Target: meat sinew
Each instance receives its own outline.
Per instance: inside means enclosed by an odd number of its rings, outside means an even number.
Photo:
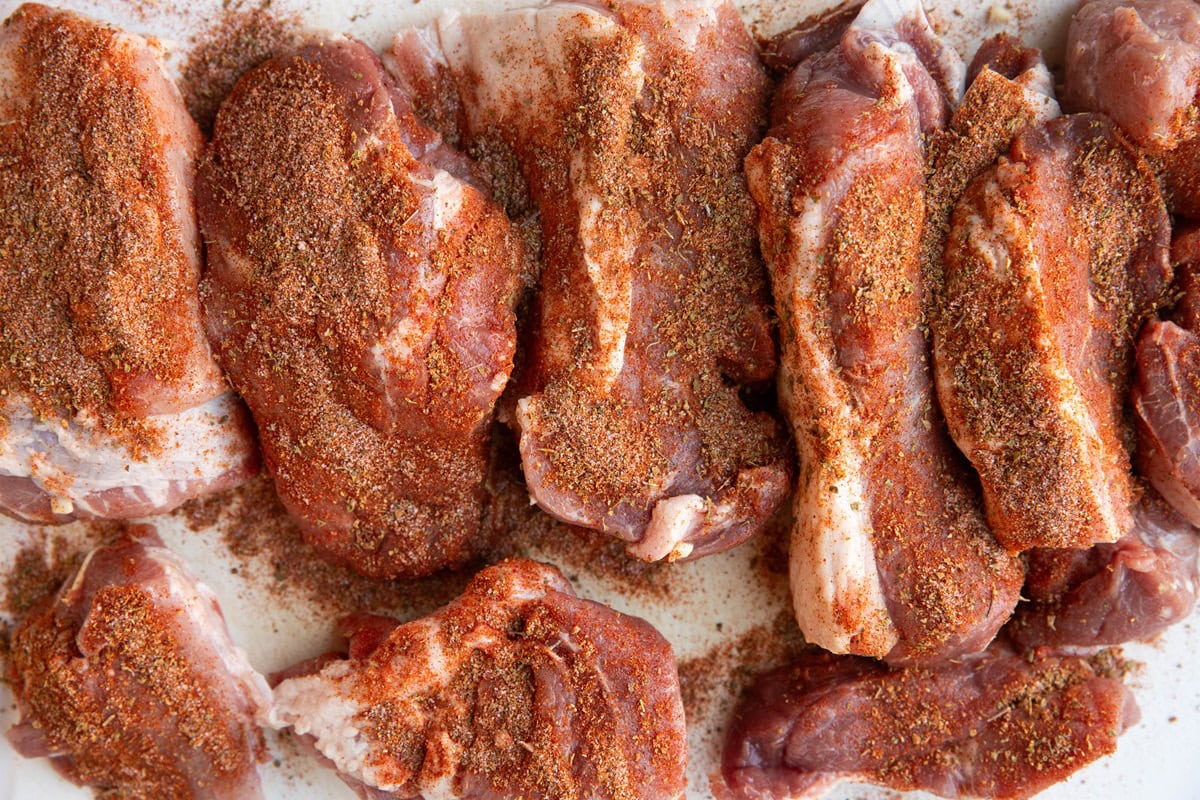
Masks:
[[[306,736],[350,784],[370,797],[523,798],[530,800],[617,800],[622,797],[661,800],[683,796],[686,753],[684,719],[676,668],[670,645],[647,623],[577,597],[558,570],[529,560],[504,561],[479,573],[458,599],[434,615],[409,623],[365,615],[346,620],[350,654],[345,659],[320,659],[308,675],[302,667],[275,687],[272,723]]]
[[[198,295],[200,253],[192,194],[194,164],[202,138],[146,40],[70,13],[27,3],[11,14],[0,31],[0,185],[0,365],[0,512],[37,522],[64,522],[77,517],[127,518],[168,511],[191,497],[235,486],[257,470],[257,452],[244,408],[229,392],[213,360],[201,326]]]
[[[775,100],[774,127],[746,161],[750,188],[760,208],[760,230],[780,316],[783,357],[779,393],[796,433],[801,465],[790,557],[791,583],[797,618],[807,639],[830,650],[907,661],[948,657],[985,648],[1015,606],[1023,577],[1019,561],[998,546],[987,529],[975,485],[947,435],[935,401],[928,342],[922,327],[926,291],[920,265],[925,169],[922,136],[943,129],[964,74],[956,55],[935,38],[918,3],[868,2],[835,49],[804,62],[782,84]]]
[[[493,406],[509,378],[515,346],[514,300],[524,250],[503,212],[474,184],[469,162],[416,120],[407,97],[395,89],[375,55],[362,43],[337,38],[311,43],[254,69],[241,80],[218,114],[211,148],[201,166],[197,200],[210,254],[203,288],[208,331],[233,384],[247,401],[258,425],[266,463],[282,500],[318,549],[373,578],[425,574],[466,561],[479,547]]]
[[[768,321],[765,276],[756,251],[752,207],[740,166],[763,121],[767,82],[753,44],[731,3],[721,0],[619,0],[609,3],[553,2],[534,9],[464,16],[446,14],[431,28],[398,34],[391,62],[405,82],[440,92],[426,104],[454,123],[473,151],[484,153],[507,189],[509,210],[535,208],[540,217],[542,272],[512,419],[520,433],[521,458],[530,494],[543,509],[565,522],[605,531],[629,542],[629,553],[646,560],[700,556],[731,547],[759,530],[787,495],[788,474],[782,430],[769,415],[748,410],[738,390],[770,379],[776,360]]]
[[[1172,260],[1176,266],[1175,287],[1180,299],[1169,320],[1152,320],[1144,326],[1137,345],[1137,372],[1131,395],[1131,403],[1138,432],[1137,465],[1140,471],[1175,509],[1195,525],[1200,525],[1200,228],[1191,228],[1177,234],[1172,249]]]
[[[256,763],[265,753],[257,718],[268,710],[271,690],[230,639],[215,598],[148,529],[143,529],[92,552],[59,592],[23,619],[13,633],[8,673],[22,720],[8,732],[9,741],[24,757],[47,757],[68,779],[115,797],[244,800],[262,797]]]
[[[1170,281],[1169,220],[1152,171],[1119,131],[1104,117],[1089,114],[1059,118],[1026,131],[1014,143],[1007,157],[973,182],[954,210],[944,261],[945,299],[933,325],[938,395],[952,436],[980,474],[989,522],[998,540],[1012,551],[1034,547],[1083,548],[1099,542],[1115,542],[1130,529],[1132,500],[1129,455],[1124,441],[1123,408],[1132,372],[1132,345],[1136,332],[1162,301]]]
[[[1200,105],[1196,102],[1200,84],[1200,5],[1192,0],[1086,0],[1073,17],[1068,36],[1064,100],[1075,109],[1105,112],[1139,145],[1161,160],[1171,210],[1192,217],[1200,215]]]
[[[723,755],[722,772],[732,800],[781,800],[819,797],[840,781],[868,781],[902,791],[924,790],[946,798],[1028,798],[1115,749],[1118,736],[1140,716],[1131,692],[1118,680],[1102,676],[1088,660],[1071,657],[1023,657],[995,643],[986,652],[934,666],[894,670],[865,659],[812,655],[759,678],[735,713]]]
[[[1117,543],[1096,545],[1088,550],[1031,550],[1028,555],[1029,573],[1024,594],[1034,602],[1021,606],[1006,630],[1009,636],[1021,646],[1090,649],[1121,644],[1137,639],[1145,639],[1188,617],[1194,606],[1197,592],[1199,539],[1196,528],[1167,505],[1152,489],[1147,488],[1136,506],[1132,528]]]

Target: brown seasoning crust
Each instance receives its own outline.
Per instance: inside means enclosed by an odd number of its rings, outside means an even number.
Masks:
[[[248,9],[227,8],[213,27],[204,33],[193,46],[182,69],[180,84],[184,100],[191,114],[206,135],[211,135],[218,109],[243,74],[267,60],[281,54],[297,45],[301,36],[299,19],[292,17],[277,18],[269,9],[270,0],[266,0],[260,7]]]
[[[423,574],[464,563],[479,547],[490,408],[480,408],[469,392],[478,375],[508,374],[515,334],[497,336],[487,364],[467,363],[448,316],[472,297],[487,297],[480,305],[499,329],[513,326],[511,311],[521,251],[507,220],[478,192],[465,186],[457,221],[428,240],[412,175],[429,169],[412,158],[386,97],[365,71],[379,66],[373,55],[358,43],[318,43],[259,67],[238,85],[218,116],[213,145],[201,167],[200,211],[206,235],[234,238],[222,246],[248,262],[243,269],[224,257],[218,274],[212,258],[202,292],[220,358],[258,422],[266,463],[286,504],[322,552],[375,578]],[[429,304],[436,331],[424,354],[424,376],[404,376],[400,399],[382,396],[381,382],[401,380],[368,373],[371,348],[396,321],[398,305],[420,290],[407,261],[428,258],[427,272],[446,275],[445,290]]]
[[[4,23],[24,28],[9,92],[29,101],[0,131],[0,301],[0,395],[18,393],[30,397],[36,413],[50,417],[88,412],[139,455],[159,449],[154,428],[138,418],[145,410],[138,394],[146,384],[181,385],[198,374],[212,374],[206,349],[194,346],[200,332],[188,316],[196,290],[196,271],[174,219],[163,210],[179,202],[163,156],[164,147],[178,147],[157,120],[159,112],[144,89],[148,59],[117,30],[36,5],[24,6]]]
[[[18,689],[23,718],[34,723],[55,753],[69,753],[70,759],[58,764],[73,781],[105,790],[105,796],[134,800],[193,797],[192,781],[181,769],[179,742],[159,738],[164,719],[171,719],[183,742],[211,766],[213,782],[253,767],[255,753],[247,751],[243,730],[231,725],[223,699],[211,692],[205,678],[186,660],[176,621],[157,608],[155,599],[137,584],[113,584],[98,591],[88,612],[86,630],[51,597],[21,622],[13,633],[8,678]]]
[[[780,398],[792,421],[801,453],[800,497],[819,479],[835,493],[853,464],[862,463],[870,536],[886,602],[886,615],[864,607],[862,596],[846,593],[835,599],[831,615],[844,630],[861,630],[851,644],[852,652],[886,658],[893,663],[927,662],[985,647],[1016,603],[1022,577],[1021,564],[994,541],[981,513],[976,486],[950,441],[935,398],[924,313],[934,288],[924,284],[920,260],[926,197],[921,135],[894,82],[854,89],[836,51],[810,60],[812,78],[797,73],[776,95],[774,128],[748,159],[752,190],[759,203],[763,250],[774,279],[786,373],[781,377]],[[809,256],[793,227],[811,197],[829,206],[816,256]],[[812,326],[818,352],[800,335],[799,326]],[[829,118],[821,107],[828,103],[838,115]],[[822,557],[809,550],[792,558]],[[853,448],[864,447],[861,463]],[[810,292],[797,286],[811,281]]]
[[[401,786],[391,794],[402,798],[419,792],[430,783],[451,777],[456,793],[551,799],[603,797],[612,800],[676,797],[683,789],[686,744],[674,662],[669,644],[648,623],[576,597],[555,569],[530,561],[505,561],[478,574],[461,597],[441,611],[414,624],[395,627],[385,618],[349,619],[351,677],[334,679],[333,691],[348,691],[365,712],[355,720],[365,739],[374,745],[372,758],[384,782]],[[403,683],[415,674],[422,685],[434,683],[428,695],[409,696]],[[423,661],[432,645],[440,655],[436,666]],[[445,763],[447,740],[453,743],[449,756],[460,761]]]
[[[996,644],[982,655],[930,667],[892,670],[876,662],[813,653],[762,677],[739,708],[723,759],[723,773],[736,798],[802,795],[806,790],[818,792],[842,779],[865,780],[901,791],[924,790],[947,796],[1027,798],[1065,778],[1083,766],[1115,751],[1118,735],[1137,719],[1138,712],[1110,653],[1092,661],[1071,657],[1023,658]]]
[[[1007,159],[971,184],[955,211],[947,251],[947,303],[935,323],[942,401],[981,447],[971,456],[984,485],[989,521],[998,539],[1013,551],[1034,547],[1084,547],[1104,539],[1097,505],[1081,499],[1094,496],[1092,480],[1110,485],[1119,526],[1129,526],[1129,431],[1122,410],[1131,377],[1134,334],[1162,301],[1169,282],[1169,223],[1154,176],[1142,158],[1111,123],[1097,115],[1073,115],[1029,130],[1016,140]],[[1090,464],[1057,414],[1062,382],[1046,371],[1046,364],[1061,356],[1090,411],[1099,436],[1088,445]],[[973,218],[995,226],[1006,242],[1008,265],[994,265],[972,244]],[[1045,303],[1031,303],[1026,274],[1038,269]],[[993,204],[1003,203],[1003,212],[1023,221],[1024,231],[1008,231]],[[1082,325],[1075,315],[1091,313]]]
[[[695,492],[706,496],[735,491],[739,473],[760,466],[784,467],[784,440],[774,419],[747,411],[736,384],[764,382],[776,365],[766,322],[766,283],[754,236],[754,213],[740,165],[764,121],[766,84],[759,67],[738,61],[710,38],[730,36],[741,25],[726,6],[720,24],[704,29],[697,50],[730,61],[724,80],[739,87],[737,94],[714,102],[713,68],[679,47],[657,11],[619,2],[611,8],[623,27],[609,39],[571,44],[567,60],[575,106],[553,110],[562,118],[561,134],[519,144],[524,176],[499,177],[500,185],[529,186],[541,211],[544,237],[542,291],[534,305],[530,353],[516,395],[538,394],[537,449],[549,464],[546,480],[557,490],[569,493],[599,517],[601,530],[613,516],[635,531],[643,527],[667,477],[684,467],[668,495]],[[632,311],[623,371],[637,378],[618,378],[613,386],[596,378],[597,359],[607,358],[596,318],[597,297],[582,256],[568,170],[576,151],[589,154],[588,186],[607,213],[596,247],[615,253],[626,237],[638,244],[635,255],[603,280],[632,286]],[[632,96],[619,70],[644,46],[646,85],[640,96]],[[684,462],[676,452],[684,437],[699,439],[699,459]],[[478,140],[504,139],[499,132],[482,131]],[[496,159],[499,170],[516,161]]]

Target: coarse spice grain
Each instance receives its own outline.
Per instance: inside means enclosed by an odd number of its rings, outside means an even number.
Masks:
[[[328,555],[374,578],[413,577],[466,563],[480,546],[491,407],[511,368],[516,329],[512,311],[523,255],[516,232],[501,212],[473,187],[413,157],[451,160],[457,157],[422,139],[429,134],[404,109],[373,52],[353,40],[313,41],[248,73],[221,109],[197,186],[202,225],[212,244],[202,294],[219,359],[256,417],[266,464],[281,496],[311,542]]]
[[[257,7],[245,8],[240,5],[225,8],[216,22],[193,42],[181,71],[180,88],[189,111],[207,136],[211,134],[218,108],[243,74],[267,60],[283,53],[299,43],[302,29],[298,17],[277,15],[271,8],[272,3],[268,0]]]
[[[176,196],[178,176],[170,173],[170,154],[190,151],[199,135],[173,127],[171,97],[154,96],[172,91],[143,41],[71,14],[27,6],[8,19],[4,36],[21,36],[13,67],[13,94],[27,102],[0,133],[0,243],[0,389],[29,397],[37,414],[49,417],[87,415],[129,447],[135,458],[155,453],[162,447],[153,425],[140,418],[149,406],[168,404],[193,390],[197,381],[217,380],[194,317],[197,255],[176,214],[190,214]]]

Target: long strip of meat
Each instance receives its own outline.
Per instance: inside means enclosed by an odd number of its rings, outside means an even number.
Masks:
[[[233,487],[258,471],[258,452],[244,407],[231,395],[213,359],[201,325],[198,290],[201,263],[191,185],[202,137],[148,41],[70,12],[25,3],[6,20],[0,33],[0,240],[0,512],[36,522],[65,522],[78,517],[130,518],[168,511],[192,497]]]
[[[201,222],[210,245],[204,288],[206,323],[220,360],[256,418],[268,470],[283,501],[317,549],[366,575],[381,578],[419,575],[461,564],[486,544],[481,538],[493,408],[511,372],[516,336],[513,307],[524,256],[519,237],[501,210],[477,187],[473,166],[415,118],[407,97],[392,85],[375,54],[362,43],[337,38],[310,43],[254,69],[241,80],[218,114],[212,145],[201,167],[198,194]]]
[[[529,800],[670,800],[683,796],[686,745],[683,709],[674,659],[669,643],[644,621],[576,597],[569,583],[555,568],[529,561],[512,559],[481,571],[457,600],[431,616],[404,625],[385,617],[362,615],[346,620],[349,656],[326,658],[292,671],[275,689],[272,722],[307,737],[349,783],[373,798],[525,798]]]
[[[1148,638],[1188,617],[1194,608],[1200,575],[1197,558],[1200,551],[1200,531],[1171,508],[1153,489],[1146,488],[1136,507],[1132,527],[1117,543],[1096,545],[1088,550],[1033,550],[1028,553],[1029,574],[1024,593],[1032,602],[1021,606],[1006,629],[1007,635],[1024,648],[1044,646],[1090,650]]]
[[[1100,115],[1073,115],[1039,125],[1018,136],[1007,157],[973,182],[954,211],[944,262],[946,299],[933,324],[937,389],[951,434],[980,475],[989,523],[999,542],[1014,551],[1035,547],[1079,548],[1120,539],[1131,527],[1131,475],[1122,412],[1132,374],[1134,333],[1162,302],[1170,282],[1169,219],[1152,170],[1112,123]]]
[[[1174,508],[1194,525],[1200,525],[1200,228],[1189,228],[1177,233],[1172,246],[1172,260],[1176,267],[1175,287],[1180,300],[1168,320],[1152,320],[1144,326],[1137,345],[1137,372],[1130,399],[1138,433],[1137,465],[1140,471]]]
[[[1117,737],[1140,717],[1131,692],[1117,679],[1106,677],[1090,661],[1072,657],[1024,657],[997,643],[984,653],[926,668],[894,670],[867,660],[815,655],[760,677],[736,711],[723,754],[722,769],[730,800],[797,800],[820,797],[840,781],[867,781],[901,791],[924,790],[946,798],[1027,799],[1116,748]]]
[[[795,430],[801,465],[790,557],[791,582],[796,615],[807,639],[835,652],[886,657],[895,661],[942,658],[979,650],[990,641],[1016,604],[1022,577],[1020,562],[996,545],[984,521],[977,494],[947,436],[935,402],[928,342],[922,326],[925,292],[920,266],[925,167],[922,136],[943,129],[960,91],[962,65],[930,30],[918,3],[868,2],[835,49],[802,63],[781,86],[775,102],[775,126],[746,161],[751,190],[759,206],[763,250],[772,274],[784,348],[779,393]]]
[[[761,130],[768,86],[754,46],[731,3],[724,0],[621,0],[605,3],[559,1],[532,9],[441,18],[432,28],[399,33],[390,62],[404,83],[439,93],[424,104],[435,118],[452,121],[472,151],[484,155],[507,191],[509,211],[537,210],[543,263],[512,420],[519,430],[522,464],[531,496],[547,512],[567,522],[611,533],[629,542],[629,553],[647,560],[700,556],[734,546],[756,532],[786,497],[789,477],[781,428],[768,414],[749,411],[738,392],[772,377],[776,359],[768,321],[765,275],[756,251],[752,208],[740,164]]]
[[[6,734],[18,752],[27,757],[49,757],[56,768],[75,783],[95,787],[103,796],[189,800],[254,800],[262,796],[257,764],[266,753],[257,721],[270,707],[270,689],[231,641],[215,597],[161,542],[152,530],[142,528],[92,552],[59,592],[23,619],[13,633],[7,676],[15,693],[22,720]]]

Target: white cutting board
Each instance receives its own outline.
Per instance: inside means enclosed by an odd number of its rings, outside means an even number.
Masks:
[[[1200,628],[1194,619],[1169,631],[1154,644],[1126,647],[1127,656],[1145,665],[1132,680],[1143,714],[1142,722],[1123,736],[1117,754],[1082,771],[1041,796],[1050,800],[1089,800],[1114,797],[1189,800],[1200,798],[1200,760],[1193,751],[1200,740],[1200,680],[1194,680],[1193,654],[1200,653]],[[773,620],[788,602],[779,580],[767,585],[751,563],[758,550],[752,543],[732,552],[676,567],[679,587],[671,601],[655,600],[650,592],[630,596],[618,582],[579,568],[571,570],[581,594],[646,618],[669,638],[681,660],[704,655],[713,645]],[[169,546],[179,551],[220,598],[234,638],[258,669],[267,673],[320,653],[329,647],[332,622],[300,596],[283,601],[258,587],[245,570],[230,574],[234,566],[217,532],[194,533],[172,517],[154,521]],[[967,59],[980,38],[1005,30],[1047,50],[1052,63],[1060,56],[1073,0],[1051,0],[993,4],[932,0],[932,18]],[[386,47],[397,27],[427,22],[445,8],[472,9],[529,3],[461,0],[273,0],[271,10],[280,16],[298,12],[309,27],[353,34],[380,50]],[[178,52],[221,15],[223,0],[57,0],[60,4],[159,38]],[[270,762],[262,768],[270,800],[313,798],[352,800],[354,796],[330,772],[289,748],[275,748],[278,765]],[[45,762],[20,760],[0,737],[0,800],[47,800],[91,797],[91,793],[66,784]],[[707,775],[714,771],[728,702],[711,704],[707,718],[690,720],[689,800],[711,798]],[[829,0],[741,0],[747,20],[770,34],[830,5]],[[23,527],[0,516],[0,564],[7,564],[28,534]],[[897,798],[896,793],[845,785],[828,795],[831,800]],[[0,731],[16,718],[10,693],[0,684]],[[6,18],[19,2],[0,0],[0,18]]]

